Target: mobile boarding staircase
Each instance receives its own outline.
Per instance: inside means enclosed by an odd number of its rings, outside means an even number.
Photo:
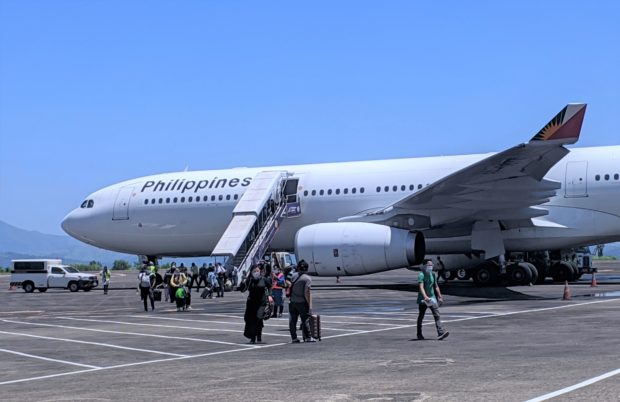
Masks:
[[[296,194],[296,179],[294,179],[295,194],[285,195],[285,190],[289,174],[285,171],[265,171],[257,174],[252,181],[233,210],[233,217],[229,225],[212,252],[212,257],[226,257],[225,267],[231,265],[238,267],[237,284],[241,284],[249,274],[251,268],[261,260],[268,248],[284,218],[299,215],[300,209]]]

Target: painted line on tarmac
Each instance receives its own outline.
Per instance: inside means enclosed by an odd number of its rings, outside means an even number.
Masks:
[[[141,326],[162,328],[181,329],[185,329],[201,331],[231,332],[238,333],[243,333],[243,331],[238,330],[206,328],[177,326],[157,324],[135,323],[119,321],[105,320],[96,320],[86,319],[71,317],[57,317],[61,319],[80,321],[100,323],[109,323],[122,325],[126,325]],[[237,343],[219,341],[209,341],[211,342],[224,344],[228,345],[241,346]],[[266,335],[277,336],[287,336],[281,334],[265,333]],[[143,316],[146,318],[147,316]]]
[[[210,340],[208,339],[194,338],[164,335],[151,334],[108,330],[89,328],[69,326],[52,324],[34,323],[2,319],[1,321],[5,322],[28,325],[35,326],[53,327],[57,328],[72,329],[85,331],[107,333],[148,337],[162,338],[170,340],[184,340],[209,343],[222,344],[234,346],[243,346],[247,348],[257,348],[253,345],[247,345],[228,342]]]
[[[41,310],[24,310],[26,311],[22,311],[0,312],[0,314],[14,314],[31,313],[41,313],[45,311]]]
[[[594,377],[574,385],[534,398],[525,402],[538,402],[547,400],[573,391],[593,384],[597,382],[601,381],[614,376],[620,374],[620,368],[595,377]]]
[[[340,324],[363,325],[386,326],[391,327],[395,325],[392,324],[360,322],[338,321],[328,321],[322,320],[322,325],[323,323],[334,324]],[[225,317],[230,318],[243,319],[243,316],[238,316],[228,315],[209,313],[203,313],[202,315],[209,316],[207,315]],[[325,315],[321,315],[321,317],[337,317],[346,318],[361,319],[365,319],[368,317],[353,316]],[[345,331],[360,331],[356,330],[350,330],[331,328],[322,327],[322,329],[326,329]],[[286,324],[282,326],[288,327]],[[416,321],[414,320],[406,320],[409,321]]]
[[[199,320],[185,319],[168,317],[146,316],[141,316],[138,315],[129,317],[136,317],[154,319],[168,320],[181,321],[203,323],[218,323],[230,325],[245,325],[245,322],[227,322],[221,321],[203,320]],[[358,332],[358,330],[322,327],[322,330],[340,331],[347,332]],[[267,324],[265,322],[264,327],[276,327],[289,328],[289,325],[285,325]],[[288,337],[290,335],[274,334],[269,334],[272,335]],[[196,315],[202,315],[201,313]]]
[[[50,358],[14,351],[9,350],[5,349],[0,349],[0,352],[3,352],[36,359],[66,364],[95,369],[102,368],[98,366],[89,365],[62,360]]]
[[[0,334],[5,334],[42,339],[75,343],[86,344],[105,347],[128,350],[134,351],[151,353],[179,357],[184,357],[189,355],[172,353],[136,348],[122,346],[105,343],[78,340],[62,338],[51,337],[45,336],[14,332],[0,331]]]

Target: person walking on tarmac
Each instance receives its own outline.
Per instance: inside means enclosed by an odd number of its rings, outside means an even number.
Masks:
[[[144,304],[144,310],[148,312],[147,303],[147,298],[151,299],[150,300],[152,310],[154,310],[154,299],[152,291],[152,287],[151,274],[146,266],[144,266],[138,276],[139,285],[141,298]]]
[[[272,281],[273,285],[272,289],[272,293],[274,301],[274,307],[272,315],[273,318],[282,317],[283,309],[284,305],[283,292],[283,288],[285,284],[285,278],[283,274],[278,267],[275,267],[272,274]]]
[[[265,272],[259,264],[252,269],[251,275],[248,278],[245,283],[249,294],[247,299],[244,317],[245,325],[244,332],[244,336],[250,339],[250,344],[258,343],[262,343],[262,330],[264,325],[263,318],[258,310],[268,303],[274,303],[271,294],[272,283],[271,278]]]
[[[170,279],[170,283],[169,285],[172,298],[171,299],[172,303],[176,301],[176,292],[178,288],[183,287],[187,285],[187,278],[185,274],[178,268],[176,268]]]
[[[316,341],[311,335],[309,324],[309,320],[312,313],[311,278],[306,274],[308,270],[308,263],[304,260],[300,260],[297,266],[297,272],[292,274],[291,283],[289,310],[289,327],[292,343],[300,343],[296,332],[297,320],[301,316],[302,335],[305,342],[314,342]]]
[[[224,297],[225,277],[226,270],[224,268],[221,264],[222,263],[216,263],[216,268],[215,272],[217,279],[218,282],[217,295],[216,297]]]
[[[449,332],[444,329],[441,323],[439,311],[439,304],[443,302],[443,298],[439,288],[435,274],[433,272],[433,264],[432,260],[428,260],[423,270],[418,276],[419,291],[417,301],[419,308],[419,313],[417,321],[417,340],[424,340],[422,332],[422,325],[426,310],[430,308],[434,318],[438,336],[437,339],[442,340],[449,336]]]
[[[109,271],[107,266],[104,266],[102,271],[101,274],[102,283],[103,285],[104,295],[107,295],[111,276],[110,271]]]

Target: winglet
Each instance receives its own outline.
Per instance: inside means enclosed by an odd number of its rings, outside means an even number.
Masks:
[[[579,137],[587,105],[584,103],[577,103],[575,104],[569,104],[564,108],[544,127],[530,140],[530,142],[539,141],[545,141],[560,140],[561,143],[571,144],[576,142]]]

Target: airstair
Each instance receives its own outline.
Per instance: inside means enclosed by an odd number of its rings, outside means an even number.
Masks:
[[[257,173],[234,209],[232,220],[212,252],[213,257],[226,257],[225,265],[231,265],[239,267],[237,281],[238,285],[249,275],[249,271],[253,265],[257,264],[264,255],[284,218],[293,214],[286,211],[294,211],[297,215],[300,211],[296,193],[297,179],[289,180],[289,173],[285,171],[266,171]]]

